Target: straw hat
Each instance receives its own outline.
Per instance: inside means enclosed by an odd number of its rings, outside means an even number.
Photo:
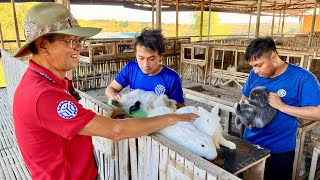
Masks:
[[[25,17],[24,22],[24,28],[25,32],[26,44],[21,47],[13,56],[16,57],[22,57],[31,54],[31,52],[29,49],[29,44],[35,41],[39,38],[47,36],[53,34],[62,34],[81,37],[89,37],[95,35],[101,31],[101,28],[84,27],[80,27],[76,20],[65,6],[61,4],[55,3],[42,3],[32,7],[28,12]]]

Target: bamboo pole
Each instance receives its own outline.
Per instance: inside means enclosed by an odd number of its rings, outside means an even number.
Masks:
[[[156,0],[156,28],[161,28],[161,0]]]
[[[284,6],[283,15],[282,23],[281,32],[281,36],[283,36],[283,33],[285,21],[285,15],[287,6],[285,2]]]
[[[255,37],[259,37],[260,22],[261,12],[261,10],[262,0],[258,0],[257,9],[257,15],[256,26]]]
[[[279,17],[278,28],[277,35],[279,38],[280,32],[280,26],[282,14],[282,13],[281,9],[279,13]]]
[[[300,17],[300,32],[302,32],[303,24],[304,17],[303,16],[303,11]]]
[[[274,27],[275,19],[276,3],[276,1],[274,1],[274,6],[272,20],[271,32],[271,36],[273,36]]]
[[[18,48],[22,47],[21,46],[20,38],[19,34],[19,30],[17,20],[15,6],[15,1],[13,0],[11,0],[12,7],[14,20],[16,35],[16,40]]]
[[[312,19],[311,29],[310,30],[308,42],[308,47],[311,47],[313,35],[314,33],[314,28],[316,17],[317,4],[317,0],[315,0],[314,3],[314,9]]]
[[[204,4],[204,0],[201,0],[201,9],[200,24],[200,39],[198,40],[202,41],[202,37],[203,25],[203,18]]]
[[[0,35],[1,45],[1,49],[5,49],[3,35],[1,26],[1,22],[0,24]]]
[[[70,0],[55,0],[56,3],[62,4],[67,7],[67,9],[71,10],[70,9]]]
[[[176,0],[176,37],[180,36],[178,35],[179,21],[179,0]]]
[[[209,11],[208,26],[208,35],[207,39],[210,40],[210,36],[211,26],[211,12],[212,8],[211,4],[211,0],[209,0]]]
[[[252,12],[252,4],[250,7],[250,14],[249,21],[248,34],[248,39],[250,36],[251,26]]]
[[[154,0],[152,0],[152,29],[154,29]]]

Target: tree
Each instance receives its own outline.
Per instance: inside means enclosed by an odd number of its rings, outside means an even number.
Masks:
[[[230,27],[228,25],[220,23],[220,19],[219,14],[215,12],[211,12],[210,27],[210,35],[215,35],[214,39],[219,38],[224,38],[227,36],[218,36],[221,35],[230,35],[231,33]],[[194,24],[192,32],[193,30],[193,35],[200,35],[200,22],[201,12],[198,11],[193,13],[193,18]],[[208,36],[209,12],[204,12],[203,15],[203,30],[202,35],[204,36]]]

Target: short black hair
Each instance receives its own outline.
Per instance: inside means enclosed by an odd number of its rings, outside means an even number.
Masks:
[[[248,46],[245,53],[245,57],[246,61],[254,60],[261,57],[264,53],[272,52],[276,52],[277,54],[276,46],[274,40],[270,37],[267,37],[263,38],[257,38],[252,41]]]
[[[152,29],[144,28],[138,36],[136,36],[134,43],[135,51],[137,46],[138,45],[143,46],[153,51],[157,51],[159,55],[163,55],[165,52],[165,39],[161,32],[163,31],[160,29]]]

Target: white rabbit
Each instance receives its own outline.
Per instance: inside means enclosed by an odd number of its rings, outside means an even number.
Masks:
[[[217,157],[217,153],[210,136],[203,132],[197,129],[193,124],[186,122],[181,122],[171,126],[170,126],[159,131],[158,132],[167,138],[171,140],[181,146],[185,148],[202,157],[204,157],[209,160],[211,160]],[[151,117],[161,115],[174,113],[175,112],[171,109],[166,107],[159,107],[152,110],[148,113],[148,117]]]
[[[217,149],[220,149],[220,145],[222,145],[229,148],[230,149],[235,149],[236,145],[234,143],[227,140],[222,136],[222,130],[220,122],[221,119],[218,114],[219,112],[219,106],[217,105],[212,109],[211,113],[204,109],[205,108],[199,107],[197,108],[193,106],[189,106],[183,107],[177,110],[176,113],[182,114],[183,113],[194,113],[200,116],[193,123],[197,129],[201,130],[207,134],[212,137],[212,140],[214,144]],[[198,110],[198,112],[195,111]]]
[[[129,93],[122,95],[122,96],[118,103],[114,102],[111,103],[114,105],[122,108],[129,109],[132,105],[133,107],[138,100],[140,103],[140,108],[146,112],[148,112],[155,108],[160,107],[168,107],[174,110],[176,110],[176,106],[177,102],[174,100],[170,99],[164,94],[158,95],[156,94],[152,91],[146,91],[138,89],[134,90],[129,92]]]

